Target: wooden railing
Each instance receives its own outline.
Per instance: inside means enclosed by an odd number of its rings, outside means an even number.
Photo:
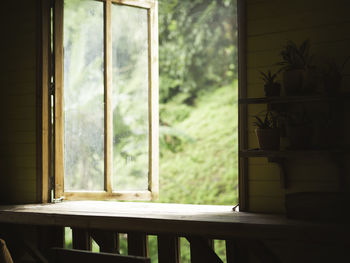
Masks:
[[[157,257],[159,263],[175,263],[180,262],[181,254],[179,238],[185,238],[189,241],[191,263],[210,263],[223,262],[217,254],[213,245],[213,240],[224,240],[226,248],[226,262],[235,263],[249,262],[251,255],[263,263],[281,262],[265,244],[265,240],[284,240],[320,242],[321,240],[342,242],[347,243],[350,232],[350,227],[334,224],[320,224],[289,220],[282,216],[233,212],[232,207],[218,206],[171,205],[163,204],[99,202],[64,202],[59,204],[4,206],[0,206],[0,224],[5,224],[30,226],[35,228],[37,234],[36,243],[27,246],[30,253],[37,262],[45,262],[44,258],[48,258],[50,249],[54,247],[59,248],[65,248],[64,228],[69,226],[72,230],[72,243],[73,249],[91,251],[93,240],[99,245],[100,251],[117,255],[120,251],[120,236],[127,237],[127,254],[133,256],[149,257],[148,240],[149,235],[156,236],[158,247]],[[28,235],[22,234],[23,230],[18,235],[17,239],[27,239]]]
[[[127,240],[127,254],[133,256],[137,256],[149,258],[157,258],[159,263],[177,263],[181,262],[180,238],[185,238],[189,241],[191,262],[199,263],[212,262],[224,262],[216,253],[214,245],[214,240],[204,236],[179,236],[175,234],[157,234],[157,246],[158,248],[157,255],[150,255],[149,250],[148,235],[144,233],[134,232],[130,232],[126,234],[122,234]],[[92,241],[96,242],[101,252],[120,254],[120,234],[112,231],[87,229],[76,228],[72,228],[72,249],[92,251]],[[40,227],[41,244],[40,251],[47,254],[51,247],[67,247],[64,238],[64,227],[54,226],[56,227]],[[226,250],[226,262],[245,262],[244,257],[247,257],[241,252],[249,249],[250,243],[244,248],[241,242],[237,240],[225,240]],[[279,262],[273,254],[266,250],[264,258],[267,258],[262,262]],[[261,242],[261,251],[266,249]]]

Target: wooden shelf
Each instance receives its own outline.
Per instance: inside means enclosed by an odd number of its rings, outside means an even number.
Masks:
[[[267,150],[253,149],[250,149],[246,150],[241,150],[240,153],[240,157],[247,157],[245,158],[253,157],[257,157],[278,158],[296,157],[303,156],[314,156],[327,155],[340,154],[344,154],[348,152],[346,151],[341,149],[323,150],[312,150],[314,149],[307,150],[309,149],[303,150]]]
[[[240,98],[239,100],[239,104],[277,104],[294,103],[315,102],[321,102],[334,101],[350,99],[350,93],[345,93],[337,96],[313,95],[307,96],[281,96],[271,97],[249,98]]]

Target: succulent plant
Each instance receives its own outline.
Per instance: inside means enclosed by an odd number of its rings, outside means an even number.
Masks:
[[[273,129],[278,128],[278,119],[279,119],[277,114],[273,112],[269,111],[265,114],[264,119],[263,119],[256,115],[254,116],[255,120],[253,123],[254,126],[261,129]]]
[[[259,71],[262,76],[261,79],[264,81],[265,85],[270,85],[276,82],[275,81],[275,80],[279,72],[277,72],[273,74],[272,75],[271,70],[269,70],[265,73],[261,71]]]
[[[261,78],[264,82],[264,87],[265,95],[268,96],[279,96],[280,94],[281,84],[277,82],[276,83],[276,78],[279,72],[278,70],[276,73],[271,73],[271,71],[269,69],[266,73],[261,71],[259,71],[261,75]]]

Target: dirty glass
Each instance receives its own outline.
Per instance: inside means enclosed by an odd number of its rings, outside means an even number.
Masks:
[[[73,190],[103,190],[104,184],[104,88],[103,67],[104,61],[103,38],[103,2],[93,1],[84,1],[70,0],[64,2],[64,142],[64,186],[66,191]]]
[[[148,55],[148,11],[145,9],[112,4],[112,62],[113,68],[112,72],[113,94],[113,171],[112,182],[113,190],[147,190],[148,186],[148,138],[149,134],[148,125],[148,82],[149,78]]]

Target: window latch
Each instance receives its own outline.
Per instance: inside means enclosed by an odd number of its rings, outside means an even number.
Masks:
[[[64,197],[62,196],[56,199],[52,199],[52,203],[59,203],[63,201],[64,199]]]

